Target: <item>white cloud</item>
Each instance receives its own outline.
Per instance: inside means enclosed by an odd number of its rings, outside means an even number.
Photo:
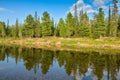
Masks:
[[[0,7],[0,12],[5,12],[14,13],[14,11],[4,8]]]
[[[94,4],[95,6],[99,6],[99,7],[104,5],[104,3],[105,5],[104,0],[94,0]]]
[[[92,13],[96,13],[96,12],[92,7],[91,5],[87,4],[85,4],[83,0],[78,0],[77,2],[72,5],[72,8],[71,6],[69,12],[74,13],[75,4],[77,6],[77,10],[78,14],[82,9],[85,13],[86,11],[88,14]]]
[[[101,7],[110,2],[112,0],[94,0],[93,4],[98,7]]]

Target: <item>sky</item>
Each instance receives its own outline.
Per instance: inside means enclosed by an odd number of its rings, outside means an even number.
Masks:
[[[45,11],[48,11],[50,15],[50,16],[54,18],[55,22],[58,22],[59,18],[65,18],[68,12],[74,13],[73,8],[74,10],[74,6],[76,3],[77,7],[77,12],[79,12],[83,9],[84,11],[88,13],[88,15],[92,15],[93,13],[97,13],[99,7],[102,7],[104,9],[105,13],[106,14],[107,14],[107,10],[110,3],[111,5],[111,0],[0,0],[0,21],[8,22],[7,21],[8,18],[11,25],[15,23],[16,19],[20,20],[19,21],[19,23],[23,23],[27,15],[32,14],[34,16],[35,11],[37,11],[39,16],[42,17],[42,13]]]

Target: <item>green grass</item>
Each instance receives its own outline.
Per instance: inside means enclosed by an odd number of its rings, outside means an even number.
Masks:
[[[75,51],[83,49],[88,49],[92,50],[95,49],[93,50],[97,49],[96,50],[115,49],[119,50],[120,48],[119,49],[120,45],[120,38],[107,38],[109,37],[100,39],[84,38],[66,38],[50,37],[46,37],[44,38],[25,38],[21,39],[17,38],[18,39],[12,38],[4,38],[6,39],[0,38],[0,44],[11,45],[16,45],[28,47],[43,48],[49,49],[64,50],[75,50]],[[55,45],[58,43],[60,43],[59,45]],[[40,44],[38,43],[39,41],[40,43]]]

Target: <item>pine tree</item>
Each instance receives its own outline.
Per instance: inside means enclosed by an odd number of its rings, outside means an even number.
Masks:
[[[99,13],[95,16],[96,22],[95,23],[94,30],[95,30],[93,34],[94,34],[93,37],[96,38],[105,37],[106,35],[106,27],[104,17],[104,13],[102,9],[103,8],[99,8]]]
[[[59,37],[60,35],[59,34],[59,30],[57,25],[55,24],[54,32],[54,36],[55,36]]]
[[[75,29],[74,27],[75,31],[74,29],[75,35],[73,36],[77,36],[78,35],[77,32],[79,24],[78,18],[77,5],[78,4],[75,4],[74,9],[74,25]]]
[[[18,35],[19,36],[17,37],[22,38],[22,30],[23,26],[24,25],[20,24],[19,28],[18,32],[19,30]]]
[[[117,36],[120,37],[120,16],[119,14],[118,21],[118,25],[117,32]]]
[[[90,35],[90,30],[89,19],[87,15],[87,13],[83,13],[83,9],[80,13],[80,19],[79,26],[77,30],[77,36],[80,37],[89,37]]]
[[[33,37],[34,35],[34,17],[33,19],[32,15],[28,15],[26,18],[23,29],[23,35],[26,37]]]
[[[57,27],[59,31],[59,36],[62,37],[66,37],[66,30],[64,21],[61,17],[58,23]]]
[[[5,30],[5,23],[4,22],[0,22],[0,36],[4,38],[5,38],[6,35]]]
[[[54,33],[54,19],[52,17],[51,23],[52,35],[53,37]]]
[[[75,31],[74,33],[74,20],[73,16],[70,12],[67,14],[66,23],[66,37],[70,37],[74,35]]]
[[[52,31],[53,33],[52,28],[50,16],[48,12],[44,12],[43,14],[42,21],[42,35],[43,37],[48,36],[52,36]]]
[[[42,29],[39,17],[38,20],[36,22],[35,35],[35,37],[42,37]]]
[[[111,23],[111,9],[109,5],[109,9],[108,13],[109,11],[108,17],[108,21],[107,32],[107,36],[110,36],[110,31],[111,25],[110,21]]]
[[[9,18],[7,21],[6,33],[6,36],[9,37],[10,33],[9,22]]]
[[[19,37],[19,26],[18,19],[16,19],[16,21],[15,28],[16,26],[15,31],[15,33],[16,37],[15,35],[16,38]]]
[[[12,25],[11,27],[10,25],[10,37],[11,37],[15,38],[16,36],[16,26]]]
[[[117,31],[118,22],[117,21],[117,15],[118,9],[117,5],[118,1],[117,0],[113,0],[113,6],[114,4],[113,8],[112,13],[111,26],[110,36],[115,37],[116,37]]]
[[[34,37],[42,37],[42,29],[40,21],[40,19],[37,14],[37,12],[35,12],[34,21],[35,21],[34,26]]]

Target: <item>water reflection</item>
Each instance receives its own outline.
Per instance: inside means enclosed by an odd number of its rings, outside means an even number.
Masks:
[[[99,52],[93,52],[89,53],[85,52],[81,52],[63,51],[52,51],[40,49],[30,48],[15,47],[17,46],[12,47],[0,46],[0,79],[6,80],[15,80],[19,79],[26,80],[120,80],[120,68],[120,54],[99,54]],[[8,74],[11,73],[13,74]],[[17,72],[17,76],[16,74]],[[21,77],[23,78],[20,78]]]

